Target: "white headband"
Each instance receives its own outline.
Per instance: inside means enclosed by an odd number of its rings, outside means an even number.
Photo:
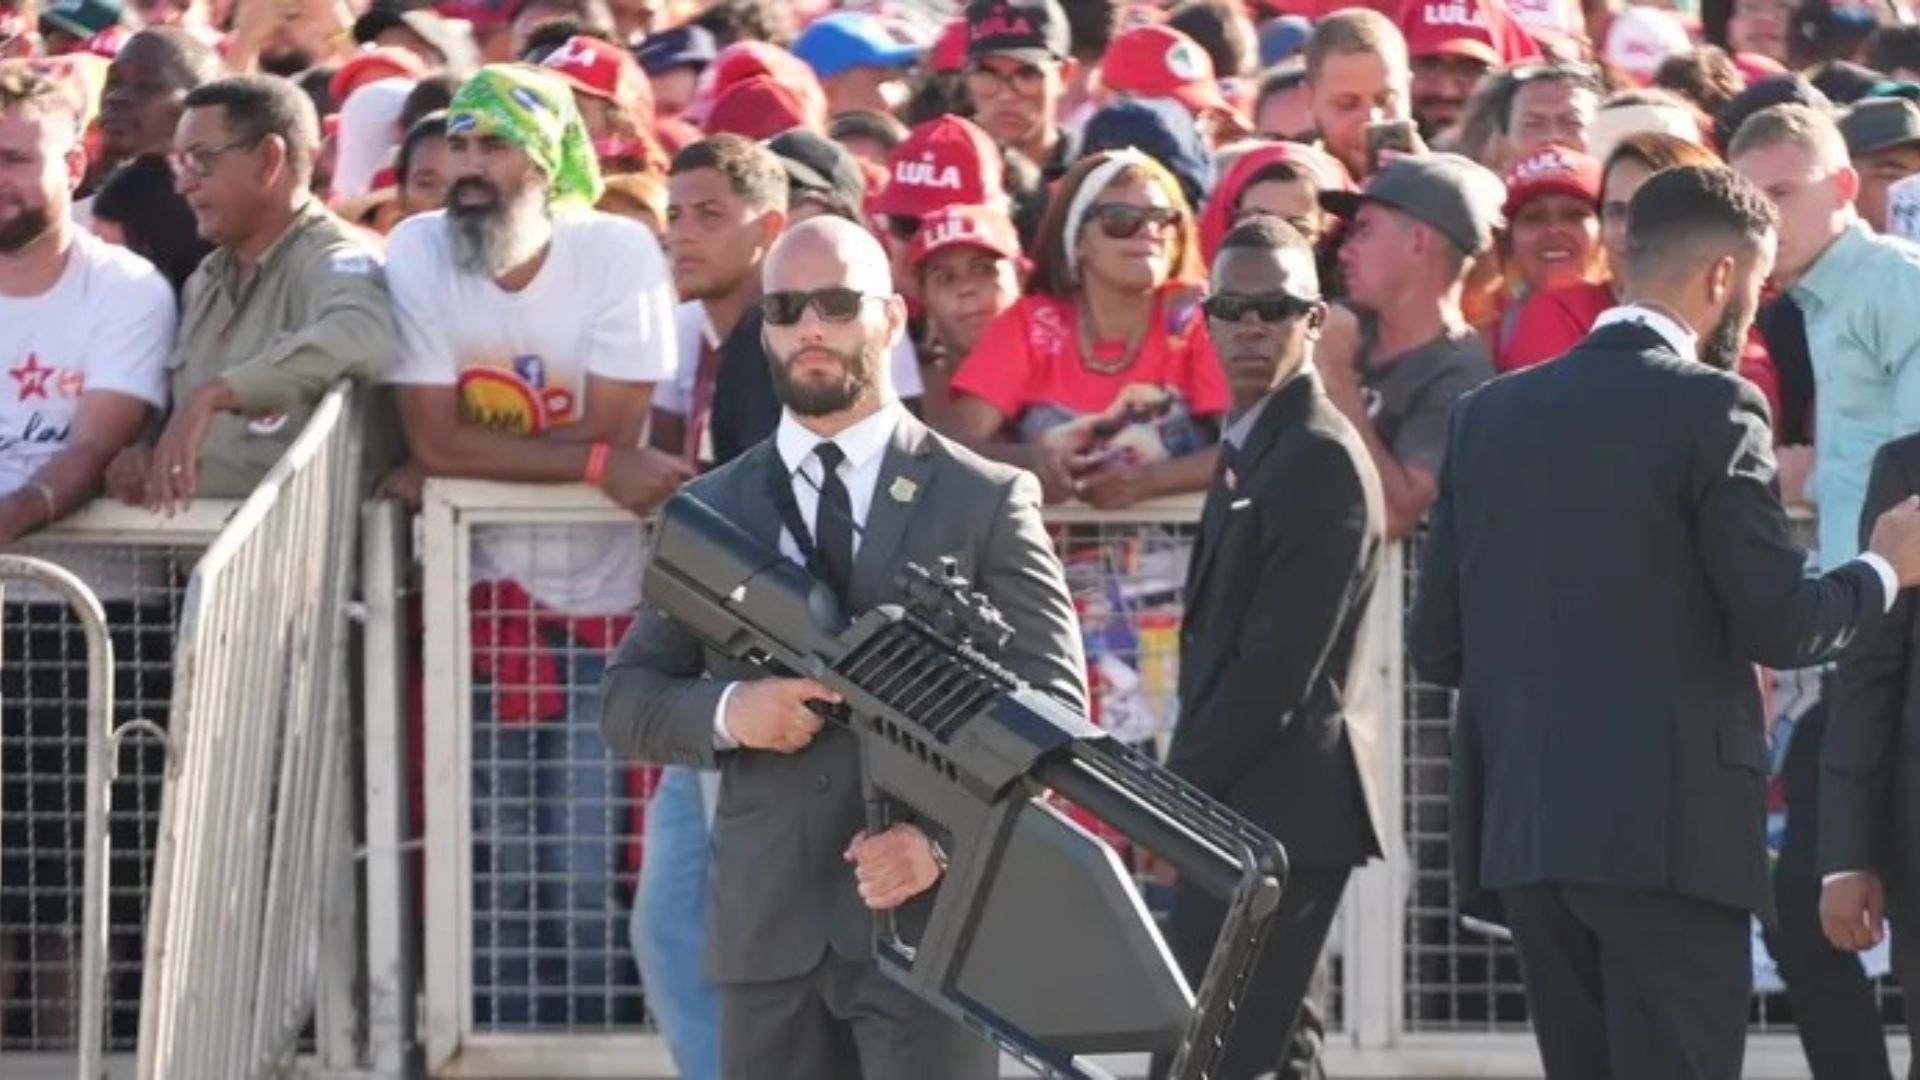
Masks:
[[[1134,147],[1124,147],[1113,152],[1111,156],[1091,171],[1077,190],[1066,215],[1064,252],[1068,279],[1078,282],[1078,238],[1086,214],[1096,200],[1120,173],[1128,168],[1145,165],[1150,159]]]

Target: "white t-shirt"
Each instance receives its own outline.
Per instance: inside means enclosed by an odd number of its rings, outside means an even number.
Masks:
[[[176,300],[169,282],[145,259],[76,229],[65,269],[51,289],[35,297],[0,297],[0,496],[14,493],[66,444],[84,392],[115,392],[162,408],[167,401],[165,361],[173,345],[177,320]],[[137,583],[156,584],[162,567],[148,559],[149,572],[135,573],[140,564],[121,553],[48,549],[29,543],[22,550],[57,562],[84,579],[104,599],[128,599]],[[16,589],[9,591],[8,600],[43,599]]]
[[[658,243],[644,225],[593,211],[556,217],[550,250],[534,281],[516,294],[501,290],[492,280],[456,269],[443,212],[410,218],[393,232],[388,245],[387,276],[401,339],[401,358],[389,381],[399,384],[456,386],[468,420],[533,438],[576,422],[582,417],[587,374],[629,382],[670,383],[677,364],[671,282]],[[626,613],[639,604],[643,533],[637,523],[631,526],[491,526],[475,529],[474,580],[513,580],[546,607],[572,616]]]

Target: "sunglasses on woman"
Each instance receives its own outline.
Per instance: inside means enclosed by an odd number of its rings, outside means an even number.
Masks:
[[[1180,211],[1169,207],[1143,206],[1121,203],[1107,203],[1093,205],[1087,211],[1086,222],[1099,224],[1101,231],[1106,237],[1118,240],[1136,237],[1150,225],[1157,231],[1183,220]]]
[[[1281,295],[1255,296],[1221,292],[1209,295],[1202,302],[1202,309],[1209,318],[1229,323],[1241,322],[1248,313],[1253,313],[1260,322],[1271,324],[1282,324],[1308,315],[1316,306],[1314,302],[1290,296]]]
[[[793,326],[800,322],[809,307],[813,308],[824,322],[845,323],[857,318],[865,301],[885,298],[845,287],[831,287],[816,290],[771,292],[764,295],[761,302],[764,321],[769,325],[782,327]]]

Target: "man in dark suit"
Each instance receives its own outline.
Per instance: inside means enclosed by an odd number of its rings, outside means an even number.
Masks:
[[[1892,968],[1904,988],[1910,1040],[1920,1029],[1920,761],[1920,659],[1920,605],[1911,591],[1902,593],[1888,619],[1867,630],[1841,660],[1833,684],[1826,741],[1822,749],[1819,854],[1822,883],[1820,914],[1825,936],[1836,948],[1859,952],[1880,944],[1884,919],[1892,922]],[[1870,532],[1879,515],[1896,506],[1911,505],[1920,489],[1920,435],[1909,435],[1882,446],[1872,466],[1862,520],[1862,533]],[[1908,1076],[1920,1080],[1920,1053],[1914,1053]]]
[[[1775,247],[1775,212],[1763,192],[1725,168],[1680,168],[1656,174],[1631,201],[1624,306],[1604,314],[1587,340],[1561,360],[1485,385],[1457,407],[1410,630],[1413,660],[1432,681],[1460,689],[1453,752],[1453,846],[1460,899],[1471,906],[1496,891],[1520,954],[1534,1026],[1550,1078],[1733,1080],[1741,1074],[1750,984],[1748,913],[1772,911],[1763,832],[1767,757],[1754,664],[1799,669],[1831,658],[1884,615],[1901,583],[1920,581],[1920,510],[1901,508],[1877,524],[1868,553],[1817,579],[1806,578],[1775,489],[1770,427],[1762,395],[1730,370],[1745,339]]]
[[[1215,262],[1205,313],[1234,398],[1234,416],[1224,436],[1220,466],[1208,491],[1187,586],[1181,650],[1180,716],[1169,754],[1169,767],[1283,841],[1292,868],[1275,921],[1217,1074],[1224,1080],[1278,1074],[1288,1078],[1319,1076],[1317,1017],[1302,1017],[1300,1038],[1290,1038],[1350,871],[1381,852],[1369,757],[1377,737],[1373,702],[1361,699],[1365,616],[1376,578],[1384,525],[1380,484],[1363,440],[1325,395],[1308,356],[1325,317],[1311,246],[1278,218],[1256,217],[1227,234]],[[1182,883],[1174,903],[1169,941],[1191,979],[1200,978],[1221,928],[1226,907],[1204,891]]]
[[[945,862],[936,838],[911,823],[866,836],[857,737],[821,723],[806,702],[834,696],[812,680],[763,678],[759,669],[717,657],[654,609],[644,609],[610,665],[603,686],[603,730],[613,751],[646,760],[722,769],[709,879],[708,976],[720,987],[721,1069],[730,1080],[930,1080],[992,1077],[998,1057],[990,1043],[942,1016],[880,973],[871,956],[871,911],[899,909],[900,932],[910,939],[923,922]],[[1087,695],[1079,632],[1062,570],[1041,520],[1039,486],[1031,475],[985,461],[926,429],[900,406],[887,384],[886,356],[905,324],[905,307],[892,290],[885,257],[872,236],[842,219],[818,219],[795,226],[778,242],[764,269],[765,343],[785,412],[773,437],[686,487],[757,538],[807,565],[856,612],[905,598],[894,586],[895,571],[908,560],[929,566],[949,555],[1004,614],[1016,632],[1002,661],[1027,681],[1084,711]]]

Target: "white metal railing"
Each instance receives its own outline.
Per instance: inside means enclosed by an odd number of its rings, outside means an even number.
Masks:
[[[138,1072],[143,1079],[264,1076],[287,1061],[315,1009],[321,970],[321,917],[352,901],[344,779],[346,730],[343,662],[359,476],[359,433],[351,392],[343,386],[330,391],[295,442],[209,546],[188,583],[179,623],[167,782],[146,951]]]

